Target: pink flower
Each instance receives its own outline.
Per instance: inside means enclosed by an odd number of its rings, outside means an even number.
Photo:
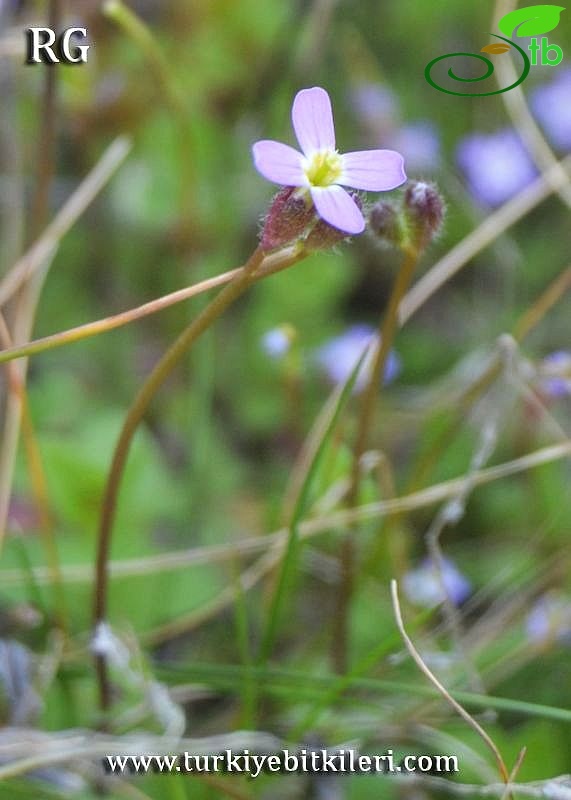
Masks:
[[[341,186],[370,191],[387,191],[402,185],[406,179],[401,154],[391,150],[371,150],[339,154],[335,147],[335,134],[331,104],[327,93],[323,88],[316,87],[299,91],[292,105],[292,122],[302,153],[281,142],[269,140],[258,141],[253,146],[253,157],[256,168],[267,180],[281,185],[298,187],[305,196],[310,195],[318,215],[327,223],[348,234],[359,234],[365,229],[365,222],[362,212],[349,194]]]

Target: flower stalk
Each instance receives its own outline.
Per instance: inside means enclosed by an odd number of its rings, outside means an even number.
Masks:
[[[367,385],[364,391],[354,447],[350,487],[348,497],[349,507],[354,508],[358,501],[362,457],[366,449],[374,419],[374,413],[387,363],[400,320],[400,308],[410,285],[419,258],[429,244],[440,233],[445,213],[445,203],[436,185],[420,181],[409,183],[398,205],[381,201],[373,207],[370,217],[371,229],[381,244],[398,247],[404,258],[396,278],[386,311],[379,325],[378,335],[380,344],[375,353]],[[338,672],[345,672],[347,668],[349,608],[353,592],[355,558],[353,536],[350,530],[342,544],[341,561],[342,567],[341,586],[337,602],[336,627],[332,652],[334,666]]]
[[[397,275],[386,312],[379,325],[380,346],[377,348],[367,384],[362,396],[361,408],[353,451],[351,481],[348,497],[349,508],[353,508],[357,505],[361,473],[361,460],[367,446],[374,417],[374,413],[387,362],[399,323],[399,306],[409,287],[421,252],[418,247],[411,244],[404,249],[404,259]],[[345,673],[348,667],[349,609],[353,592],[355,560],[355,551],[352,531],[349,531],[342,541],[341,550],[341,587],[338,597],[333,650],[332,654],[335,670],[340,673]]]
[[[214,322],[231,305],[239,298],[260,275],[264,261],[264,251],[258,247],[240,272],[189,325],[179,336],[158,362],[137,394],[126,416],[115,450],[104,493],[97,546],[96,568],[93,604],[93,626],[95,633],[106,622],[108,606],[109,560],[117,502],[121,481],[135,433],[156,393],[192,345]],[[106,711],[111,703],[111,692],[106,655],[100,651],[95,654],[95,661],[101,710]],[[285,266],[291,266],[306,255],[302,244],[296,247],[284,249],[282,257]]]

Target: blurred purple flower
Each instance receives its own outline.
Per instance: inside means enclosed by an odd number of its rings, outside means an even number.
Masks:
[[[287,355],[291,347],[295,334],[293,328],[289,325],[282,325],[268,331],[262,336],[261,343],[262,348],[267,355],[273,359],[278,360]]]
[[[425,171],[437,169],[440,162],[440,139],[437,129],[431,122],[422,120],[402,126],[387,138],[387,143],[394,149],[401,152],[407,164],[407,169]]]
[[[554,147],[563,151],[571,150],[571,66],[558,70],[553,80],[546,84],[535,88],[530,96],[530,104],[534,113]]]
[[[554,594],[548,594],[539,598],[529,613],[526,620],[526,633],[531,642],[538,645],[546,644],[556,641],[571,644],[571,600]]]
[[[365,324],[355,324],[338,336],[333,338],[320,348],[317,353],[317,362],[331,383],[336,384],[345,383],[349,378],[353,370],[367,347],[371,345],[357,377],[354,388],[355,393],[362,391],[367,384],[377,343],[379,338],[373,327]],[[391,352],[386,363],[384,379],[385,384],[390,383],[398,374],[400,370],[400,362],[395,353]]]
[[[270,140],[260,140],[253,145],[253,155],[255,167],[267,180],[281,185],[299,187],[304,193],[310,195],[318,215],[330,225],[348,234],[357,234],[364,231],[365,221],[360,208],[343,186],[370,191],[388,191],[404,183],[406,179],[402,156],[393,150],[373,150],[352,152],[341,155],[336,149],[333,118],[329,94],[319,86],[297,92],[292,108],[292,122],[302,153],[285,144]]]
[[[540,378],[540,387],[544,394],[551,399],[556,399],[571,395],[571,353],[566,351],[557,351],[544,358],[539,367]]]
[[[430,558],[425,558],[419,567],[408,572],[404,575],[402,585],[405,593],[411,603],[429,608],[436,606],[444,601],[441,584],[436,566]],[[471,585],[469,581],[458,569],[451,559],[443,558],[442,579],[447,596],[450,602],[457,606],[464,602],[471,593]]]
[[[385,144],[403,155],[408,169],[419,170],[432,170],[440,164],[440,139],[437,127],[427,120],[418,120],[406,125],[399,126],[399,112],[398,101],[394,93],[385,86],[364,81],[353,88],[349,97],[351,106],[358,119],[366,129],[371,138],[382,138]]]
[[[393,92],[385,86],[371,82],[363,82],[356,85],[350,92],[349,99],[352,108],[359,121],[368,127],[381,131],[394,122],[398,112],[398,102]]]
[[[8,513],[8,525],[11,529],[20,533],[24,532],[37,530],[40,525],[40,518],[35,504],[28,499],[22,496],[15,495],[11,498]]]
[[[472,193],[480,202],[493,207],[500,205],[515,195],[533,181],[537,174],[535,167],[516,132],[512,129],[506,128],[492,134],[472,134],[464,138],[458,146],[456,155],[458,163],[466,177]]]

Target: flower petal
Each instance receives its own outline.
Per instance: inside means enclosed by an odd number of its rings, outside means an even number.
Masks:
[[[317,150],[335,149],[335,134],[331,104],[328,93],[320,87],[315,87],[302,90],[297,93],[292,106],[292,120],[297,139],[304,154],[308,156]]]
[[[252,150],[255,167],[263,177],[272,182],[286,186],[300,186],[308,184],[301,165],[302,158],[301,154],[293,148],[285,144],[271,140],[260,140],[253,145]]]
[[[341,156],[343,164],[343,174],[338,182],[350,187],[370,191],[386,191],[396,188],[405,182],[407,178],[404,169],[404,159],[398,152],[391,150],[369,150],[346,153]]]
[[[327,187],[311,187],[310,192],[318,214],[324,221],[336,228],[348,234],[358,234],[364,231],[365,222],[362,214],[356,203],[342,187],[335,185]]]

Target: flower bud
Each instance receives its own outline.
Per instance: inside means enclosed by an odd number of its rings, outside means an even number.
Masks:
[[[296,187],[283,187],[274,197],[265,220],[261,236],[261,246],[264,251],[270,251],[284,246],[302,237],[314,218],[314,210],[312,206],[307,204],[305,198],[300,195]]]
[[[329,224],[322,219],[318,217],[316,223],[309,232],[305,241],[306,248],[309,250],[329,249],[350,236],[348,234]],[[362,200],[356,192],[348,192],[360,210],[362,209]]]
[[[411,183],[407,188],[404,195],[404,208],[408,224],[411,239],[415,246],[422,248],[427,246],[441,230],[445,212],[444,200],[435,184],[420,181]]]
[[[380,201],[375,204],[371,210],[369,218],[369,227],[372,232],[380,243],[393,247],[402,248],[407,239],[406,221],[403,217],[402,213],[394,204],[384,201]]]
[[[299,188],[293,187],[283,187],[274,197],[265,220],[261,236],[261,246],[264,251],[271,251],[287,245],[296,240],[303,240],[307,250],[326,249],[333,246],[350,235],[329,224],[319,217],[310,199],[300,192]],[[349,193],[360,209],[362,205],[359,196],[355,193]]]

